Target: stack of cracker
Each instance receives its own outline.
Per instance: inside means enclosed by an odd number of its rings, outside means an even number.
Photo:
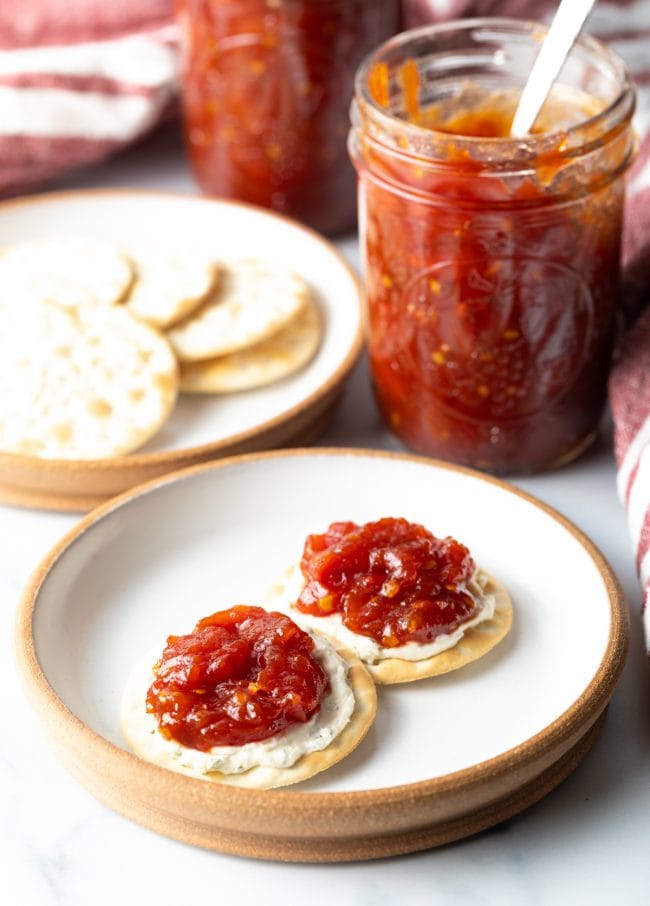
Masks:
[[[209,254],[192,248],[168,250],[154,244],[134,243],[124,250],[106,242],[68,238],[50,238],[8,246],[0,255],[0,447],[2,451],[46,458],[97,460],[129,453],[145,444],[171,416],[180,390],[189,393],[224,393],[253,389],[287,377],[308,363],[320,344],[322,323],[305,281],[287,269],[257,260],[217,262]]]

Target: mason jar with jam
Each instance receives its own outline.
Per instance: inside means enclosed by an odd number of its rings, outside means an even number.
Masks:
[[[500,474],[523,473],[554,467],[579,455],[595,438],[603,409],[617,316],[624,174],[634,154],[635,140],[630,124],[635,94],[623,62],[603,44],[585,35],[579,38],[530,136],[510,138],[510,126],[518,99],[545,31],[540,24],[487,18],[407,31],[382,45],[365,60],[357,75],[350,151],[359,175],[359,214],[367,296],[370,363],[378,404],[392,431],[415,451]]]
[[[326,233],[337,233],[353,227],[356,217],[355,174],[345,149],[356,68],[368,52],[398,30],[398,0],[174,0],[181,34],[183,103],[186,141],[195,175],[204,193],[250,202],[290,215]]]

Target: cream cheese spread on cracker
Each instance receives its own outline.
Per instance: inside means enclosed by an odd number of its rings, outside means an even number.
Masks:
[[[314,636],[314,654],[326,671],[330,684],[330,691],[322,700],[320,709],[305,724],[295,724],[269,739],[237,746],[218,746],[204,752],[183,745],[172,739],[168,739],[160,733],[155,717],[145,710],[146,691],[154,678],[151,666],[157,659],[155,654],[143,660],[132,673],[126,688],[122,708],[123,720],[130,723],[137,721],[146,727],[148,755],[153,762],[160,761],[160,754],[170,758],[181,766],[203,774],[218,772],[226,774],[238,774],[257,766],[281,768],[290,767],[304,755],[325,749],[342,731],[350,721],[355,707],[355,697],[347,679],[347,664],[326,638]]]
[[[389,648],[382,646],[372,638],[352,631],[343,624],[341,614],[336,612],[322,617],[302,612],[294,606],[305,582],[299,566],[295,565],[287,571],[284,581],[273,587],[268,604],[272,608],[290,615],[301,627],[322,632],[352,651],[365,663],[374,664],[382,660],[395,658],[408,661],[416,661],[426,659],[456,646],[468,630],[493,618],[496,607],[496,595],[485,592],[486,576],[478,568],[468,581],[465,589],[479,602],[480,611],[475,617],[460,626],[452,633],[439,635],[435,640],[427,643],[410,642],[403,645]]]

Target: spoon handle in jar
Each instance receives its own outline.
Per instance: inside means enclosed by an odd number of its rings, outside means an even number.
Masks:
[[[571,48],[585,21],[595,4],[595,0],[561,0],[560,4],[539,51],[521,95],[510,131],[511,137],[522,137],[530,132]]]

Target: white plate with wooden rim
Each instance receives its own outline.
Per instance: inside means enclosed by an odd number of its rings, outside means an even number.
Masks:
[[[148,444],[131,455],[95,461],[45,459],[0,452],[0,501],[65,510],[85,510],[135,485],[180,468],[223,456],[312,441],[327,425],[345,381],[360,354],[363,338],[360,292],[357,278],[333,245],[314,232],[287,218],[248,205],[184,195],[128,190],[106,190],[47,194],[0,203],[0,246],[53,235],[105,239],[128,251],[129,242],[143,239],[169,247],[175,244],[208,250],[216,259],[257,258],[274,261],[297,272],[307,281],[323,318],[324,330],[321,346],[312,361],[301,371],[283,381],[251,391],[217,396],[181,395],[169,420]]]
[[[628,636],[627,613],[616,579],[600,553],[576,527],[547,506],[500,481],[467,470],[412,456],[365,451],[312,449],[248,455],[190,469],[134,490],[88,515],[44,560],[24,593],[18,621],[18,649],[22,678],[56,752],[74,776],[104,803],[147,827],[195,845],[243,855],[283,860],[326,861],[381,857],[444,843],[484,829],[530,805],[552,789],[577,766],[593,742],[624,663]],[[303,784],[274,792],[226,787],[166,771],[130,754],[119,729],[119,703],[126,677],[136,661],[168,634],[188,631],[198,618],[235,603],[256,603],[282,570],[300,557],[305,536],[337,520],[365,521],[390,515],[404,517],[467,543],[477,563],[503,582],[513,598],[514,624],[510,635],[487,656],[451,674],[401,686],[380,687],[377,720],[358,749],[340,763]]]

